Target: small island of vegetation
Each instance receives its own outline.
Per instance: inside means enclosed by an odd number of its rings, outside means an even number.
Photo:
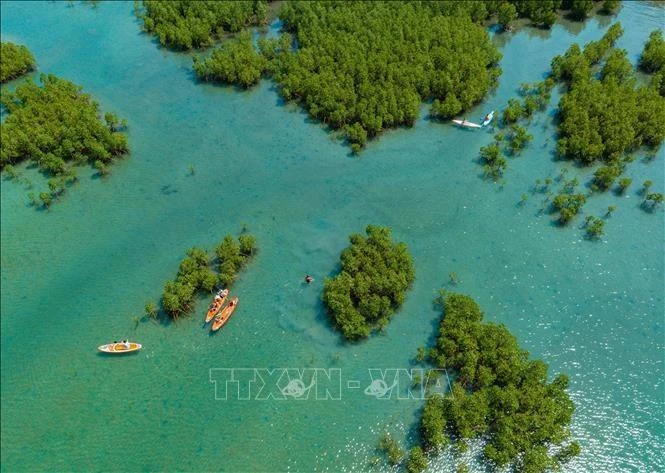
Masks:
[[[633,68],[625,50],[612,49],[614,44],[622,32],[620,25],[615,23],[600,41],[587,44],[583,51],[575,44],[562,56],[555,57],[552,62],[552,73],[554,78],[565,82],[568,89],[559,102],[559,126],[558,151],[560,155],[587,166],[597,160],[615,165],[626,153],[645,145],[652,148],[658,148],[665,137],[665,100],[654,87],[648,85],[636,86]],[[600,68],[598,77],[593,71],[596,65]]]
[[[575,407],[567,392],[568,378],[561,373],[548,383],[548,365],[540,360],[532,360],[505,326],[483,321],[483,313],[474,300],[465,295],[443,291],[438,301],[444,310],[436,345],[431,351],[430,357],[437,366],[455,377],[450,395],[442,396],[436,393],[427,398],[421,419],[421,438],[425,452],[435,452],[454,441],[458,448],[464,450],[469,439],[481,439],[485,442],[484,457],[497,467],[511,467],[520,472],[542,472],[555,469],[580,452],[579,443],[570,440],[569,424]],[[411,471],[422,471],[423,463],[417,451],[416,461],[409,463]]]
[[[180,264],[176,279],[166,283],[162,298],[162,305],[165,311],[174,319],[190,312],[193,308],[197,292],[211,292],[218,285],[228,288],[232,285],[239,272],[257,251],[256,240],[251,234],[242,234],[236,240],[228,234],[219,244],[215,250],[216,259],[208,255],[206,251],[196,246],[187,252],[187,256]],[[148,313],[155,313],[155,311],[146,309]],[[216,264],[218,271],[212,270]]]
[[[354,234],[349,237],[351,244],[341,254],[341,272],[333,278],[326,280],[324,284],[323,300],[336,325],[347,339],[354,340],[368,337],[372,330],[385,327],[394,313],[404,302],[407,290],[414,280],[415,274],[412,259],[405,244],[392,242],[390,228],[370,225],[366,229],[366,237],[360,234]]]
[[[3,89],[0,101],[8,112],[7,119],[0,124],[2,147],[0,153],[0,168],[4,169],[26,160],[34,162],[50,179],[48,183],[49,191],[40,193],[39,198],[45,207],[51,206],[52,201],[64,193],[68,184],[77,179],[73,166],[88,163],[94,165],[102,175],[108,173],[108,166],[112,161],[128,152],[126,136],[118,132],[126,128],[127,122],[113,113],[106,113],[102,123],[98,104],[76,84],[52,75],[42,75],[40,77],[42,88],[30,79],[20,85],[12,92]]]
[[[0,84],[21,76],[35,69],[35,60],[33,56],[26,46],[16,44],[9,42],[0,42]]]

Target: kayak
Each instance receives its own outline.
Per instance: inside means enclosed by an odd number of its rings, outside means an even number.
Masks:
[[[129,348],[123,343],[111,343],[103,345],[98,347],[98,350],[105,353],[117,354],[133,352],[140,350],[143,346],[141,344],[133,342],[129,342]]]
[[[215,319],[211,327],[212,331],[216,331],[220,329],[228,320],[236,308],[238,304],[238,298],[234,297],[230,302],[221,312]]]
[[[482,126],[478,124],[464,120],[452,120],[452,122],[460,126],[471,128],[482,128]]]
[[[484,119],[482,123],[482,125],[483,127],[488,125],[493,120],[494,114],[494,110],[492,110]]]
[[[215,317],[222,307],[225,301],[228,294],[228,290],[222,291],[222,295],[221,299],[216,302],[214,300],[207,314],[205,319],[205,323],[209,322]]]

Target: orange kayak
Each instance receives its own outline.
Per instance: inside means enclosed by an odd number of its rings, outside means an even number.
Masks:
[[[212,331],[216,331],[220,329],[229,319],[236,308],[238,304],[238,297],[234,297],[230,302],[221,312],[215,319],[211,327]]]
[[[134,352],[140,350],[142,347],[142,345],[138,343],[132,342],[124,343],[120,342],[118,343],[111,343],[103,345],[98,347],[98,350],[105,353],[119,354],[124,353]]]
[[[213,302],[207,314],[205,319],[205,323],[210,322],[218,313],[222,307],[227,297],[228,291],[224,291],[222,297],[218,300]]]

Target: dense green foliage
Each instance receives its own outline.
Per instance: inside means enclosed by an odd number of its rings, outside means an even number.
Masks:
[[[559,212],[559,222],[564,225],[571,221],[579,212],[586,201],[586,198],[584,194],[574,194],[565,192],[557,195],[552,201],[552,205],[555,210]]]
[[[239,34],[236,38],[224,41],[219,48],[215,49],[210,57],[204,60],[194,59],[194,70],[201,79],[208,81],[216,81],[240,85],[246,88],[256,84],[268,68],[268,62],[266,58],[257,52],[253,45],[251,34],[247,31]]]
[[[584,164],[589,164],[597,160],[614,163],[626,153],[643,145],[657,148],[665,137],[665,100],[653,86],[636,86],[633,69],[624,51],[611,49],[622,32],[620,25],[615,23],[601,40],[587,44],[582,52],[578,45],[573,45],[564,55],[555,57],[552,62],[552,74],[555,79],[566,81],[568,89],[559,102],[559,114],[560,118],[558,148],[559,154]],[[602,62],[603,57],[607,57],[598,78],[594,76],[593,66]]]
[[[186,50],[208,46],[227,32],[236,33],[249,26],[263,24],[267,21],[267,6],[265,0],[201,1],[179,1],[172,0],[168,1],[143,1],[144,12],[137,12],[144,23],[145,30],[156,35],[162,45],[172,49],[181,50]]]
[[[506,27],[515,17],[528,17],[536,25],[549,26],[556,20],[558,7],[570,10],[571,15],[580,19],[585,17],[592,2],[551,0],[534,1],[520,0],[502,1],[488,0],[469,2],[434,1],[430,2],[385,1],[357,2],[333,1],[295,1],[284,4],[279,14],[285,32],[280,39],[262,40],[257,53],[249,35],[226,41],[207,60],[195,60],[194,68],[199,78],[248,87],[256,84],[262,76],[271,76],[276,80],[285,99],[299,102],[311,115],[333,129],[341,130],[354,152],[359,152],[368,140],[389,128],[413,125],[423,101],[432,101],[430,116],[443,119],[457,115],[479,102],[496,83],[500,70],[498,66],[500,55],[491,42],[483,26],[484,21],[494,16]],[[145,28],[156,33],[163,44],[187,49],[210,43],[211,22],[231,16],[238,19],[232,29],[225,24],[220,28],[234,31],[263,18],[264,3],[241,2],[232,12],[225,4],[215,9],[203,1],[195,8],[176,1],[164,6],[159,2],[146,1]],[[527,118],[537,108],[542,108],[537,96],[525,99]]]
[[[0,152],[0,168],[29,159],[47,174],[54,177],[49,181],[49,191],[40,194],[43,204],[48,207],[52,201],[64,193],[67,185],[76,179],[72,165],[92,164],[103,173],[108,171],[107,166],[116,158],[128,152],[126,137],[117,131],[126,127],[126,122],[112,113],[106,113],[104,123],[100,120],[98,104],[78,86],[66,80],[50,75],[41,75],[42,88],[29,79],[13,92],[2,89],[1,103],[9,113],[6,119],[0,126],[0,134],[2,145]]]
[[[592,216],[588,216],[586,224],[586,234],[587,238],[592,239],[599,239],[604,233],[604,227],[605,223],[603,219]]]
[[[570,19],[580,20],[584,20],[593,8],[595,2],[591,0],[508,0],[506,1],[485,1],[487,8],[490,13],[497,13],[499,24],[505,25],[516,16],[523,18],[529,18],[534,25],[549,28],[557,21],[559,9],[566,10]],[[617,8],[618,2],[611,0],[605,2],[603,8],[605,12],[612,12]],[[514,10],[515,15],[511,14]]]
[[[502,176],[504,171],[507,166],[507,161],[503,156],[500,148],[498,144],[494,143],[480,148],[480,156],[483,163],[485,176],[496,181]]]
[[[165,286],[162,300],[162,304],[165,310],[173,317],[177,317],[192,310],[197,291],[204,290],[212,291],[217,281],[217,275],[210,269],[208,256],[204,250],[194,247],[188,251],[187,256],[180,264],[177,276],[174,281],[168,281]]]
[[[483,322],[483,314],[477,304],[468,296],[452,293],[442,293],[443,316],[436,345],[432,350],[432,357],[437,366],[455,374],[451,396],[433,395],[427,399],[421,419],[421,433],[425,447],[431,450],[445,446],[451,438],[463,447],[465,439],[481,438],[485,440],[484,456],[498,467],[512,465],[517,471],[540,472],[555,468],[580,450],[575,442],[562,446],[569,438],[568,427],[575,407],[567,394],[568,378],[564,375],[558,375],[549,383],[547,379],[547,366],[542,360],[530,360],[527,352],[520,348],[516,340],[504,326]]]
[[[216,247],[215,252],[218,259],[220,278],[220,283],[226,286],[230,286],[235,279],[238,272],[246,265],[249,260],[256,252],[256,238],[249,234],[245,234],[238,236],[238,243],[228,234],[221,243]]]
[[[621,174],[623,172],[623,168],[618,165],[614,164],[607,166],[603,166],[597,169],[594,173],[594,180],[592,185],[593,190],[598,190],[605,191],[611,188],[615,181]]]
[[[360,234],[352,234],[349,239],[351,244],[341,254],[341,272],[333,278],[326,280],[324,284],[323,299],[335,323],[347,339],[359,339],[369,336],[372,329],[385,327],[394,312],[404,301],[407,290],[415,278],[412,260],[404,243],[392,243],[390,228],[369,225],[366,229],[367,238]]]
[[[663,69],[665,65],[665,40],[661,29],[652,31],[647,42],[646,43],[640,59],[640,66],[644,71],[653,73]]]
[[[244,234],[239,237],[237,242],[228,234],[215,250],[218,260],[219,274],[211,268],[215,262],[203,249],[194,247],[187,252],[187,256],[180,264],[176,279],[166,283],[162,298],[162,305],[164,309],[171,317],[175,318],[192,311],[197,292],[211,292],[218,284],[227,287],[231,285],[235,279],[237,273],[247,262],[256,251],[256,241],[254,237],[248,234]]]
[[[665,97],[665,41],[663,38],[662,30],[655,30],[650,34],[649,39],[646,43],[640,59],[640,67],[644,72],[653,73],[651,81],[651,86],[661,97]]]
[[[9,42],[0,42],[0,82],[3,83],[21,76],[34,69],[36,61],[26,46],[16,44]]]
[[[298,100],[311,115],[335,129],[343,129],[349,141],[359,149],[367,138],[375,136],[387,128],[413,124],[418,115],[420,104],[427,99],[434,99],[431,111],[432,116],[447,118],[459,113],[480,101],[495,84],[500,71],[497,65],[500,55],[484,29],[467,16],[447,16],[450,5],[446,3],[394,2],[289,2],[280,13],[286,30],[294,35],[298,45],[297,51],[284,51],[276,57],[275,77],[286,100]]]

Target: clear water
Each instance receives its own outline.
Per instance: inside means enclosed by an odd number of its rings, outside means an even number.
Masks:
[[[140,31],[130,3],[100,3],[97,8],[76,4],[3,1],[0,5],[2,38],[26,44],[36,56],[40,71],[54,73],[84,86],[103,106],[129,119],[132,156],[115,166],[111,178],[100,180],[83,171],[81,183],[47,213],[28,208],[25,188],[13,182],[2,181],[1,243],[2,469],[6,471],[65,470],[193,470],[258,471],[365,470],[380,432],[390,429],[405,445],[413,440],[420,401],[378,400],[344,388],[341,401],[215,401],[208,369],[216,367],[341,367],[344,379],[368,380],[367,368],[409,367],[417,349],[431,337],[439,316],[430,302],[453,270],[463,280],[457,289],[477,298],[490,320],[505,323],[527,349],[550,364],[552,372],[568,372],[577,409],[571,430],[584,446],[582,455],[566,468],[571,471],[665,471],[663,417],[664,216],[662,210],[649,215],[638,209],[637,183],[651,178],[657,191],[664,190],[663,150],[652,163],[634,162],[628,173],[636,184],[624,198],[607,195],[592,198],[584,210],[600,216],[610,203],[618,206],[600,243],[584,241],[581,229],[554,227],[551,216],[538,214],[540,197],[531,195],[524,208],[516,204],[535,179],[556,175],[562,164],[552,161],[552,108],[533,122],[534,144],[510,165],[503,187],[481,181],[476,158],[478,148],[491,140],[491,134],[467,132],[423,119],[413,128],[389,132],[357,158],[294,107],[284,106],[269,81],[248,92],[194,82],[188,56],[165,51]],[[345,345],[331,329],[319,301],[322,279],[333,271],[348,235],[370,223],[392,226],[396,238],[407,242],[415,259],[417,279],[406,303],[385,332],[357,345]],[[201,327],[205,301],[200,301],[195,317],[168,326],[134,320],[148,300],[157,298],[188,246],[212,247],[227,233],[237,233],[244,222],[258,238],[261,252],[235,287],[241,306],[224,330],[214,337]],[[611,20],[603,17],[580,24],[557,25],[551,32],[527,30],[507,38],[497,37],[504,53],[501,87],[469,116],[478,118],[514,95],[519,83],[539,80],[548,68],[549,59],[574,43],[599,38]],[[664,10],[651,3],[627,2],[618,16],[626,31],[619,43],[635,61],[650,31],[664,24]],[[118,360],[97,356],[95,346],[126,335],[146,346],[140,354]],[[431,470],[449,471],[451,459],[442,457]],[[300,283],[305,272],[317,277],[310,287]],[[29,169],[23,173],[38,186],[39,177]],[[571,167],[570,175],[589,175]]]

